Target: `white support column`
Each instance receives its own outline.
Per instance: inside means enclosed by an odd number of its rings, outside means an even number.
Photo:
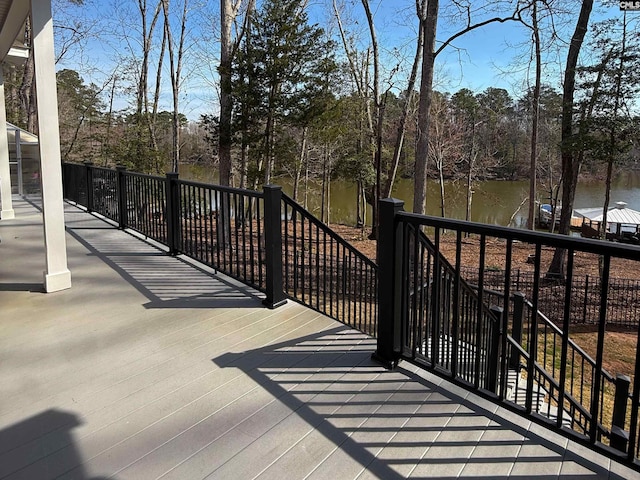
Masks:
[[[4,81],[2,69],[0,66],[0,201],[2,210],[0,212],[0,219],[12,219],[15,215],[13,208],[11,195],[12,191],[10,173],[9,152],[6,125],[6,109],[5,102]]]
[[[67,266],[61,162],[57,98],[53,36],[53,26],[50,0],[31,0],[31,14],[33,34],[33,53],[34,57],[38,129],[41,167],[42,197],[46,259],[46,269],[44,273],[44,284],[46,292],[53,292],[71,287],[71,276]]]

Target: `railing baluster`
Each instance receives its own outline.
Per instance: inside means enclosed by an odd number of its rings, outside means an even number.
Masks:
[[[630,430],[629,428],[629,444],[627,452],[627,458],[628,462],[633,462],[640,453],[640,431],[638,423],[639,422],[640,396],[640,355],[636,354],[633,382],[633,391],[631,399]],[[640,322],[637,327],[636,344],[636,352],[640,352]]]
[[[407,342],[408,338],[402,343],[411,349],[411,358],[416,359],[416,349],[422,347],[417,342],[418,338],[419,310],[420,310],[418,300],[421,293],[424,287],[420,282],[422,269],[422,265],[417,261],[420,257],[420,244],[415,237],[413,241],[413,249],[409,248],[403,249],[404,255],[402,262],[405,267],[402,274],[402,292],[408,292],[413,295],[411,297],[411,309],[406,322],[402,322],[403,325],[408,324],[409,318],[413,319],[412,332],[412,342]],[[408,337],[409,329],[409,324],[403,330],[403,334]],[[413,284],[411,288],[409,285],[409,279],[412,275]]]
[[[574,254],[574,249],[568,249],[566,285],[565,283],[565,299],[561,345],[561,358],[566,359],[568,350],[569,338],[569,327],[571,319],[571,294],[573,282]],[[564,415],[564,405],[566,386],[566,371],[567,367],[566,362],[560,362],[559,384],[560,388],[558,395],[558,409],[556,421],[556,427],[561,429]],[[573,384],[573,374],[571,377],[571,384]]]
[[[499,380],[500,387],[499,396],[503,400],[506,396],[506,392],[508,376],[507,336],[509,316],[510,312],[511,284],[513,249],[513,239],[507,239],[505,265],[504,294],[504,300],[502,308],[503,309],[501,319],[502,323],[500,327],[501,334],[500,341],[501,354],[500,361],[500,373],[501,377]]]
[[[454,308],[453,313],[451,363],[451,375],[455,378],[458,373],[458,345],[460,340],[459,335],[460,312],[459,308]],[[456,235],[455,270],[454,274],[453,295],[453,305],[458,306],[460,302],[460,286],[461,278],[460,273],[462,238],[462,232],[457,230]]]
[[[535,368],[535,363],[537,360],[538,337],[537,324],[537,320],[539,289],[539,284],[541,253],[541,245],[536,242],[535,249],[534,272],[534,286],[532,316],[529,334],[529,357],[527,367],[527,392],[525,404],[526,413],[531,413],[532,409],[534,376],[536,375]]]
[[[600,302],[600,308],[596,357],[595,374],[592,392],[591,418],[592,422],[589,433],[590,441],[595,442],[598,438],[598,415],[600,407],[600,395],[604,345],[604,339],[606,330],[607,308],[607,301],[609,281],[610,261],[610,256],[605,253],[603,260],[603,265],[601,279]]]
[[[483,313],[482,308],[478,308],[476,321],[475,364],[474,386],[476,389],[480,387],[480,382],[479,373],[481,370],[481,357],[478,350],[478,346],[482,344],[482,335]],[[481,233],[480,240],[479,256],[478,301],[478,305],[484,305],[484,289],[486,244],[486,235]]]

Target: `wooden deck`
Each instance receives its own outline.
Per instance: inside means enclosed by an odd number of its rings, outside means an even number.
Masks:
[[[157,479],[357,479],[442,478],[633,479],[640,475],[526,420],[404,363],[395,372],[386,371],[370,360],[375,341],[294,302],[273,311],[263,308],[258,293],[225,277],[167,255],[159,249],[72,206],[67,206],[67,242],[74,288],[53,294],[41,294],[42,234],[40,214],[29,203],[16,199],[16,219],[0,221],[0,479]]]

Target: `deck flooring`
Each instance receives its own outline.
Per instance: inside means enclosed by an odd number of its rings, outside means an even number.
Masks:
[[[259,293],[209,269],[166,255],[163,250],[68,204],[66,208],[68,252],[73,288],[52,294],[42,294],[41,279],[44,266],[41,217],[32,204],[15,197],[16,219],[0,221],[0,479],[278,479],[369,479],[432,478],[639,479],[640,474],[431,375],[403,363],[394,371],[386,371],[370,360],[376,341],[292,301],[275,311],[262,307]]]

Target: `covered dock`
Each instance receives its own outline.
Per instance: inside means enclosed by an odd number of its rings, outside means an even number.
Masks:
[[[638,244],[640,237],[639,233],[640,225],[640,212],[627,207],[627,203],[623,202],[616,202],[614,206],[608,209],[606,219],[607,224],[606,231],[606,239],[609,240]],[[599,238],[601,225],[604,220],[604,213],[602,207],[577,209],[573,212],[582,219],[581,236],[588,238]]]

